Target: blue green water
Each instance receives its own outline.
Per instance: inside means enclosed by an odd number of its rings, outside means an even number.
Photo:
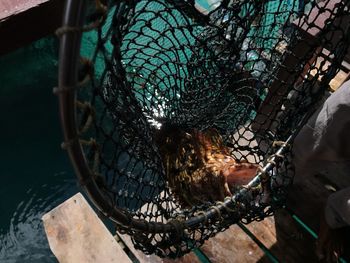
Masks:
[[[41,220],[42,215],[78,191],[74,175],[66,153],[59,148],[62,140],[61,129],[59,124],[57,98],[52,94],[52,89],[57,83],[57,42],[50,38],[41,41],[0,58],[0,139],[1,143],[0,166],[0,263],[25,262],[57,262],[49,248]]]

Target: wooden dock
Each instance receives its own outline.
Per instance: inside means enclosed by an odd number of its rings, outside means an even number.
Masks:
[[[331,193],[329,185],[340,189],[350,184],[350,177],[346,175],[344,167],[339,166],[337,175],[300,175],[296,177],[295,184],[291,187],[287,209],[280,209],[273,217],[269,217],[260,222],[256,222],[246,225],[234,225],[225,231],[208,240],[200,249],[196,250],[177,260],[163,259],[153,255],[148,256],[134,249],[130,237],[116,233],[115,237],[108,231],[81,194],[77,194],[45,215],[43,219],[46,232],[51,249],[60,262],[126,262],[183,263],[192,262],[197,263],[204,262],[221,263],[256,262],[318,262],[315,250],[315,234],[318,230],[320,216],[323,211],[322,206],[327,197]],[[350,248],[350,239],[345,247]]]
[[[81,194],[76,195],[44,216],[43,220],[51,249],[60,262],[113,262],[113,257],[118,258],[118,262],[130,262],[130,256],[132,262],[149,263],[191,263],[209,262],[216,263],[273,262],[319,262],[315,250],[316,241],[320,220],[327,197],[336,190],[350,186],[349,166],[334,164],[329,170],[335,173],[331,174],[326,171],[322,174],[314,174],[306,172],[295,175],[294,184],[290,187],[288,201],[285,209],[278,210],[275,215],[258,222],[253,222],[247,225],[233,225],[225,231],[206,241],[201,248],[197,249],[177,260],[162,259],[154,255],[147,256],[140,251],[134,249],[130,237],[116,233],[114,239],[111,234],[103,225]],[[94,254],[92,258],[103,255],[107,256],[111,253],[108,261],[103,260],[87,261],[83,260],[71,261],[70,255],[74,253],[83,256]],[[247,128],[239,133],[248,140],[253,139],[253,135]],[[350,262],[350,230],[346,245],[347,261],[341,262]],[[61,233],[72,233],[67,235]],[[99,246],[94,247],[98,242]],[[80,244],[90,244],[82,246]],[[107,248],[108,244],[112,248]],[[88,250],[85,254],[84,250]]]
[[[57,258],[59,262],[85,262],[83,263],[106,262],[124,263],[132,262],[125,252],[95,213],[81,194],[78,193],[42,217],[50,248]]]
[[[54,33],[55,30],[61,25],[63,13],[64,1],[62,0],[0,0],[0,33],[1,37],[0,46],[0,55],[14,50],[17,48],[27,45],[33,41]]]
[[[316,241],[320,220],[327,197],[336,190],[350,186],[349,166],[339,164],[332,164],[329,170],[335,172],[331,174],[326,171],[322,174],[314,174],[305,171],[301,174],[296,174],[293,184],[290,188],[286,208],[278,211],[274,215],[259,222],[253,222],[247,225],[233,225],[225,231],[206,241],[202,247],[193,251],[182,258],[176,260],[162,259],[154,255],[147,256],[140,251],[134,249],[130,237],[126,235],[115,233],[115,241],[110,233],[103,225],[81,194],[76,195],[44,216],[43,220],[51,249],[60,262],[110,262],[108,261],[70,261],[68,257],[73,253],[68,251],[79,251],[82,256],[92,253],[98,256],[100,248],[108,251],[118,258],[119,262],[127,262],[119,259],[131,257],[133,262],[148,263],[187,263],[191,262],[198,263],[202,262],[209,263],[274,262],[319,262],[315,250]],[[350,231],[346,245],[347,259],[350,263]],[[107,242],[102,245],[94,247],[98,238]],[[246,129],[244,137],[248,139],[253,135]],[[90,244],[89,246],[78,247],[81,243]],[[73,233],[65,236],[62,240],[62,233]],[[108,244],[113,247],[109,250],[105,248]],[[93,234],[87,234],[90,227]],[[77,228],[85,230],[77,232]],[[84,253],[84,249],[88,249],[88,253]],[[98,244],[102,244],[99,240]]]

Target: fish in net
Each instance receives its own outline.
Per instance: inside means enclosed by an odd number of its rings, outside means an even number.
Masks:
[[[237,187],[248,184],[254,177],[260,167],[256,164],[236,161],[230,154],[229,148],[225,146],[219,133],[214,129],[204,131],[194,130],[185,131],[175,127],[163,127],[155,132],[155,141],[160,153],[165,171],[166,178],[173,193],[183,207],[199,205],[206,202],[224,201],[225,197],[230,197]]]

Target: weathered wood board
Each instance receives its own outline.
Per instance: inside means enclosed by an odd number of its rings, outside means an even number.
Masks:
[[[220,233],[206,241],[200,249],[212,263],[216,263],[255,262],[264,257],[264,253],[254,241],[237,225],[234,225],[225,231]],[[187,254],[183,257],[175,260],[167,259],[162,259],[154,255],[148,256],[141,252],[135,249],[129,236],[127,235],[122,235],[118,234],[118,235],[135,256],[141,263],[146,263],[150,262],[155,263],[197,263],[201,262],[194,252]],[[143,206],[140,211],[146,210],[148,206]],[[261,262],[270,262],[268,259]]]
[[[347,62],[343,61],[343,64],[344,70],[340,70],[330,82],[329,85],[331,90],[334,91],[338,89],[350,76],[350,66]],[[331,62],[326,60],[322,57],[318,57],[316,61],[315,62],[315,68],[309,72],[314,77],[316,73],[317,75],[318,69],[324,68],[325,69],[331,66]],[[330,55],[329,51],[326,51],[326,49],[323,49],[323,53],[326,55]],[[320,75],[318,79],[320,82],[322,78]],[[323,67],[321,66],[323,63]]]
[[[51,249],[60,263],[74,263],[78,262],[91,263],[105,263],[109,262],[124,263],[132,262],[93,210],[89,205],[82,195],[78,193],[66,201],[43,216],[42,218],[49,243]]]
[[[14,50],[31,42],[53,33],[62,23],[64,0],[0,0],[0,34],[1,38],[0,45],[0,55]]]
[[[253,222],[246,226],[256,237],[260,242],[264,244],[275,257],[281,262],[317,262],[317,257],[314,251],[315,249],[315,240],[299,225],[286,210],[278,210],[275,215],[267,218],[260,222]],[[266,256],[258,261],[256,262],[264,262],[263,259],[268,257]]]
[[[225,231],[218,234],[214,237],[206,241],[201,249],[206,255],[212,263],[228,263],[263,262],[270,262],[270,260],[266,258],[264,253],[254,241],[237,225],[234,225]]]
[[[123,235],[118,234],[118,236],[125,244],[135,256],[139,261],[141,263],[199,263],[201,262],[195,254],[194,252],[189,253],[182,257],[175,260],[171,259],[167,259],[161,258],[155,255],[147,255],[140,251],[135,249],[132,243],[130,236],[126,235],[127,234]]]
[[[0,20],[5,19],[12,16],[27,10],[31,8],[34,8],[44,2],[46,2],[49,0],[1,0],[0,3]]]

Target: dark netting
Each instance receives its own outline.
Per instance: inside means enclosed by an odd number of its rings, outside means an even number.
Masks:
[[[247,223],[264,218],[283,205],[293,173],[289,152],[292,140],[307,116],[322,98],[330,81],[338,71],[349,46],[349,1],[255,0],[208,1],[174,0],[138,0],[98,1],[84,6],[84,1],[68,1],[64,26],[57,31],[61,38],[59,95],[66,142],[64,146],[68,149],[80,180],[99,209],[116,223],[118,230],[130,234],[136,247],[147,253],[155,253],[161,256],[177,257],[200,245],[207,239],[237,222]]]

